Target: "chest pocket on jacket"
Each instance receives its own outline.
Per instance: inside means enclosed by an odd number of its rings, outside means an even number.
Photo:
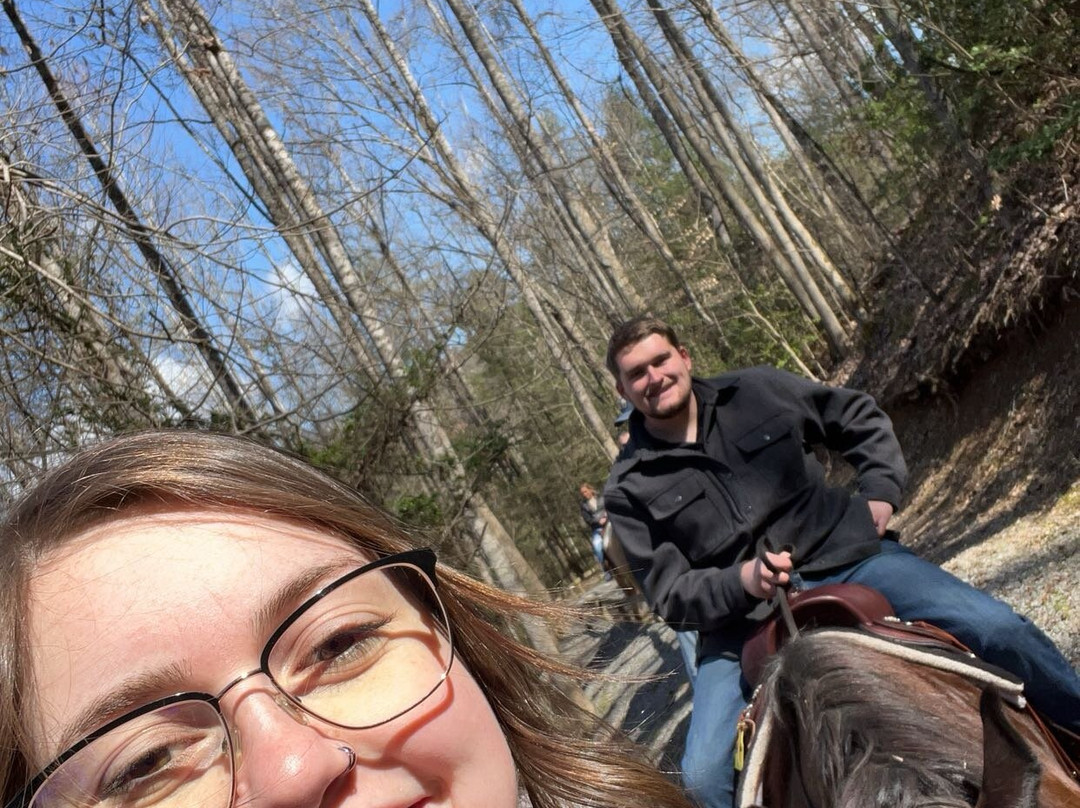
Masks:
[[[744,461],[773,488],[772,496],[790,495],[803,488],[809,481],[806,465],[807,460],[801,436],[791,416],[785,413],[779,413],[771,416],[738,437],[735,441]]]
[[[696,500],[704,497],[703,482],[695,475],[679,475],[674,484],[658,494],[648,503],[648,509],[651,517],[658,521],[668,520],[683,510]]]
[[[647,502],[648,513],[656,526],[656,540],[673,543],[692,562],[714,555],[719,547],[731,541],[732,529],[732,514],[715,506],[720,494],[709,497],[705,487],[708,483],[697,470],[677,474],[671,484]]]

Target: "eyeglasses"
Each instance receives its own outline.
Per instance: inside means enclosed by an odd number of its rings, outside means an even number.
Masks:
[[[454,656],[445,610],[435,590],[435,553],[425,549],[393,555],[355,569],[313,594],[280,625],[263,648],[258,669],[235,678],[216,695],[194,692],[175,694],[144,705],[112,721],[73,745],[42,770],[5,808],[231,808],[236,751],[219,704],[225,693],[252,675],[265,674],[288,703],[331,725],[354,730],[376,727],[407,713],[431,696],[448,677]]]

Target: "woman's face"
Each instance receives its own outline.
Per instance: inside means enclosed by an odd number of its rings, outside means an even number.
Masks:
[[[187,690],[217,694],[233,680],[258,668],[260,652],[277,626],[319,587],[370,560],[335,536],[310,528],[253,513],[219,510],[140,512],[88,530],[42,560],[31,582],[30,631],[33,690],[26,705],[33,743],[33,766],[42,767],[93,727],[81,727],[81,719],[93,714],[100,724],[156,699]],[[517,800],[516,771],[502,731],[477,683],[458,660],[446,681],[416,708],[380,726],[362,730],[341,729],[304,714],[284,700],[265,674],[243,679],[223,696],[220,706],[237,749],[233,805],[362,808],[514,808]],[[356,765],[349,770],[345,746],[355,751]],[[405,683],[409,669],[393,674]]]

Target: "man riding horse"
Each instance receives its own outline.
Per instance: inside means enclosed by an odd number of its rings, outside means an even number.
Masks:
[[[1050,720],[1073,732],[1080,732],[1080,678],[1044,633],[1003,603],[975,589],[900,545],[887,526],[900,501],[907,470],[889,419],[864,392],[825,386],[770,367],[749,368],[706,379],[692,377],[690,356],[670,326],[654,317],[640,317],[617,326],[608,344],[607,365],[616,378],[618,392],[636,408],[629,422],[630,439],[617,458],[604,492],[608,515],[653,609],[675,629],[700,631],[693,713],[682,763],[685,783],[705,808],[731,808],[733,791],[732,747],[738,717],[750,695],[739,665],[741,647],[757,625],[765,599],[789,582],[803,589],[838,582],[858,582],[882,591],[901,620],[924,620],[950,632],[979,655],[1023,679],[1030,702]],[[838,451],[855,470],[857,492],[829,486],[812,445]]]

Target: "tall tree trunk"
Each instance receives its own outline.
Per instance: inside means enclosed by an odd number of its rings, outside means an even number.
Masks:
[[[954,148],[959,152],[973,177],[977,179],[981,188],[987,193],[989,185],[988,169],[985,160],[977,154],[969,139],[962,131],[958,120],[952,109],[948,96],[926,70],[918,50],[916,39],[907,23],[903,20],[899,6],[892,0],[884,0],[872,7],[883,31],[898,54],[905,69],[917,82],[934,117]]]
[[[484,202],[482,196],[469,180],[454,153],[407,63],[380,19],[370,0],[358,0],[357,4],[375,33],[408,93],[407,103],[409,115],[418,123],[417,139],[436,157],[428,163],[442,177],[452,199],[454,210],[472,224],[492,248],[505,270],[519,290],[526,307],[538,324],[546,346],[564,375],[576,403],[593,437],[609,457],[617,455],[617,446],[611,437],[606,418],[601,417],[568,353],[563,348],[559,330],[551,321],[536,291],[534,283],[521,264],[512,245],[508,243],[496,216]],[[560,322],[574,323],[574,316],[559,305]]]
[[[611,195],[660,255],[665,265],[682,290],[686,300],[703,321],[718,329],[718,324],[698,298],[688,280],[686,271],[674,254],[654,217],[642,202],[622,172],[609,146],[599,134],[539,34],[531,18],[520,0],[510,0],[546,67],[556,81],[564,97],[588,138],[592,155],[597,162],[602,177]]]
[[[786,198],[761,160],[756,146],[746,135],[678,27],[657,0],[648,0],[648,5],[689,81],[711,127],[777,237],[786,243],[794,236],[804,250],[791,242],[786,248],[793,262],[805,272],[811,271],[802,260],[802,251],[806,252],[814,267],[838,296],[850,315],[859,320],[861,312],[853,291],[817,240],[791,208]]]
[[[68,101],[36,42],[24,24],[13,0],[3,0],[3,8],[27,52],[31,62],[45,86],[62,119],[90,165],[104,192],[116,210],[124,228],[164,291],[183,328],[209,368],[215,385],[219,388],[229,406],[229,413],[237,430],[250,428],[256,424],[257,418],[243,391],[242,386],[231,371],[225,356],[216,345],[212,336],[197,316],[177,273],[156,245],[154,230],[143,221],[125,194],[119,180],[102,157],[89,133]]]
[[[784,5],[803,34],[838,93],[845,107],[849,109],[858,109],[862,104],[862,98],[849,82],[844,70],[835,57],[832,49],[828,47],[814,16],[804,8],[801,0],[792,0]],[[780,8],[776,8],[777,16],[783,18],[783,12]]]
[[[839,357],[848,351],[848,338],[833,309],[825,299],[813,278],[795,263],[796,258],[775,239],[773,233],[767,230],[726,176],[708,145],[696,130],[696,123],[682,102],[675,95],[667,78],[635,33],[631,30],[624,17],[611,0],[590,0],[611,34],[621,63],[631,76],[640,75],[635,68],[639,66],[679,127],[680,133],[692,147],[713,188],[719,192],[768,258],[777,272],[808,315],[820,321],[823,333],[833,353]]]
[[[783,102],[768,88],[755,67],[729,33],[713,7],[707,0],[690,0],[712,36],[732,57],[765,111],[807,184],[825,208],[838,231],[849,244],[853,244],[855,240],[851,222],[834,197],[830,185],[838,185],[843,193],[852,198],[871,214],[871,223],[879,224],[856,186],[842,173],[831,159],[788,110]],[[818,175],[824,178],[826,185],[820,185]],[[864,245],[869,246],[869,240],[863,235]]]
[[[611,244],[605,228],[598,223],[598,218],[567,180],[566,162],[555,154],[550,140],[544,141],[542,123],[530,120],[523,102],[509,77],[502,71],[485,30],[473,6],[464,0],[445,0],[485,71],[515,129],[516,137],[509,138],[512,144],[523,144],[522,165],[527,166],[531,160],[538,168],[533,181],[549,184],[566,211],[573,230],[581,234],[584,244],[613,284],[616,294],[623,299],[623,313],[643,311],[645,304],[634,288],[631,280]]]
[[[138,0],[142,15],[152,24],[180,70],[232,150],[293,254],[342,329],[360,367],[376,375],[380,366],[401,383],[406,375],[399,351],[366,294],[360,275],[351,264],[335,224],[322,210],[282,142],[198,4],[184,0],[161,0],[158,4],[172,24],[167,25],[148,0]],[[512,591],[544,595],[544,587],[479,493],[462,488],[466,476],[449,438],[433,412],[423,412],[419,401],[410,393],[406,418],[426,459],[435,467],[442,463],[448,470],[446,482],[467,506],[471,532],[486,554],[501,585]],[[349,309],[343,310],[340,299],[325,278],[328,272],[342,292]],[[534,639],[543,647],[552,647],[555,639],[538,635]],[[352,315],[363,325],[364,333],[356,332]],[[364,347],[366,339],[374,347],[374,358]]]

